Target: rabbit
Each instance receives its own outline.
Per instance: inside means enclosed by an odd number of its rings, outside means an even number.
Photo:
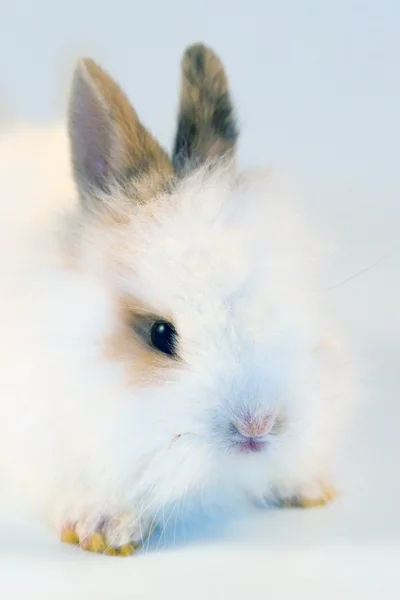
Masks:
[[[75,544],[87,551],[123,556],[133,554],[161,521],[161,513],[185,499],[208,510],[215,506],[237,506],[242,510],[259,501],[269,505],[309,507],[325,504],[336,497],[332,469],[353,400],[353,365],[348,345],[323,302],[320,280],[325,254],[323,242],[300,212],[296,194],[283,178],[267,169],[240,171],[237,165],[238,124],[226,73],[214,50],[196,43],[184,51],[177,131],[170,157],[143,124],[119,85],[91,58],[80,58],[73,73],[67,127],[22,127],[2,133],[0,149],[3,189],[1,326],[3,345],[0,367],[0,479],[2,500],[17,510],[27,510],[48,525],[63,542]]]

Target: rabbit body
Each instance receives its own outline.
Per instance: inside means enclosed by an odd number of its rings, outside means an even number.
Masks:
[[[317,504],[329,494],[331,464],[353,395],[348,351],[324,312],[320,282],[323,251],[316,234],[299,218],[296,198],[282,180],[267,171],[237,172],[235,160],[237,133],[225,74],[217,57],[203,46],[194,46],[185,53],[178,129],[172,161],[144,127],[118,86],[93,61],[80,61],[74,76],[68,127],[38,128],[21,127],[1,134],[0,166],[3,191],[0,264],[3,272],[0,317],[3,345],[0,366],[0,478],[2,497],[16,507],[36,511],[49,520],[65,541],[75,541],[90,550],[129,553],[160,519],[161,511],[186,499],[208,506],[263,500]]]

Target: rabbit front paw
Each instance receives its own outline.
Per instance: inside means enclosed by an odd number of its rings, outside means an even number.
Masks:
[[[327,482],[319,480],[313,480],[308,484],[299,485],[293,489],[283,488],[276,490],[274,494],[274,503],[283,508],[299,508],[306,509],[322,507],[334,501],[337,496],[337,493],[333,486]]]
[[[336,497],[336,491],[331,487],[325,486],[321,488],[319,493],[314,495],[308,495],[302,492],[286,498],[281,498],[279,502],[280,506],[284,508],[301,508],[305,509],[322,507],[333,502]]]
[[[98,553],[113,556],[131,556],[152,533],[152,527],[150,519],[138,519],[137,515],[129,512],[114,516],[101,516],[97,517],[87,516],[75,522],[65,522],[61,529],[61,541],[65,543],[76,545],[88,552]]]

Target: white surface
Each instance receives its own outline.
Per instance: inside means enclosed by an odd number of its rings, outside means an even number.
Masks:
[[[341,471],[342,496],[328,510],[265,512],[232,522],[223,528],[186,525],[178,530],[173,526],[143,554],[126,560],[88,555],[60,544],[47,531],[30,524],[0,523],[0,598],[88,598],[107,599],[264,597],[283,598],[400,598],[400,517],[398,505],[400,444],[399,359],[400,252],[397,245],[400,211],[398,164],[400,157],[400,82],[398,70],[400,6],[396,0],[322,2],[306,0],[246,2],[246,10],[225,0],[193,4],[185,1],[136,3],[117,0],[110,4],[74,0],[60,5],[49,0],[19,0],[2,7],[0,46],[0,82],[7,98],[16,103],[17,110],[29,118],[47,118],[56,115],[57,66],[68,56],[88,52],[103,62],[125,87],[141,115],[165,144],[171,139],[177,90],[179,57],[185,45],[200,39],[215,46],[228,68],[243,124],[242,163],[248,165],[273,159],[292,170],[312,193],[308,210],[336,233],[338,252],[329,282],[340,282],[380,259],[370,270],[326,292],[365,365],[365,395]]]

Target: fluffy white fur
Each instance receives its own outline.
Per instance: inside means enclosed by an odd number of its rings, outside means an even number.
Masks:
[[[101,513],[113,518],[125,512],[133,539],[168,506],[188,496],[207,505],[298,496],[313,499],[323,494],[322,485],[330,485],[330,468],[347,408],[352,401],[347,353],[325,315],[319,281],[321,251],[318,240],[297,215],[296,200],[279,179],[264,171],[237,176],[225,165],[211,171],[199,169],[180,182],[166,200],[162,193],[152,204],[153,219],[147,205],[130,204],[127,223],[107,230],[86,223],[76,230],[74,266],[65,261],[65,232],[75,231],[71,223],[80,223],[79,203],[70,172],[68,140],[63,126],[46,129],[22,126],[2,134],[0,144],[1,219],[0,223],[1,265],[0,328],[2,335],[0,370],[0,488],[3,497],[22,508],[38,511],[59,530],[67,522],[96,520]],[[160,315],[172,314],[178,331],[182,365],[175,380],[144,386],[128,385],[123,362],[105,358],[102,344],[115,325],[113,294],[127,291],[155,307]],[[232,419],[245,410],[252,414],[285,415],[286,427],[281,434],[270,435],[266,452],[243,454],[230,450],[227,427]]]

